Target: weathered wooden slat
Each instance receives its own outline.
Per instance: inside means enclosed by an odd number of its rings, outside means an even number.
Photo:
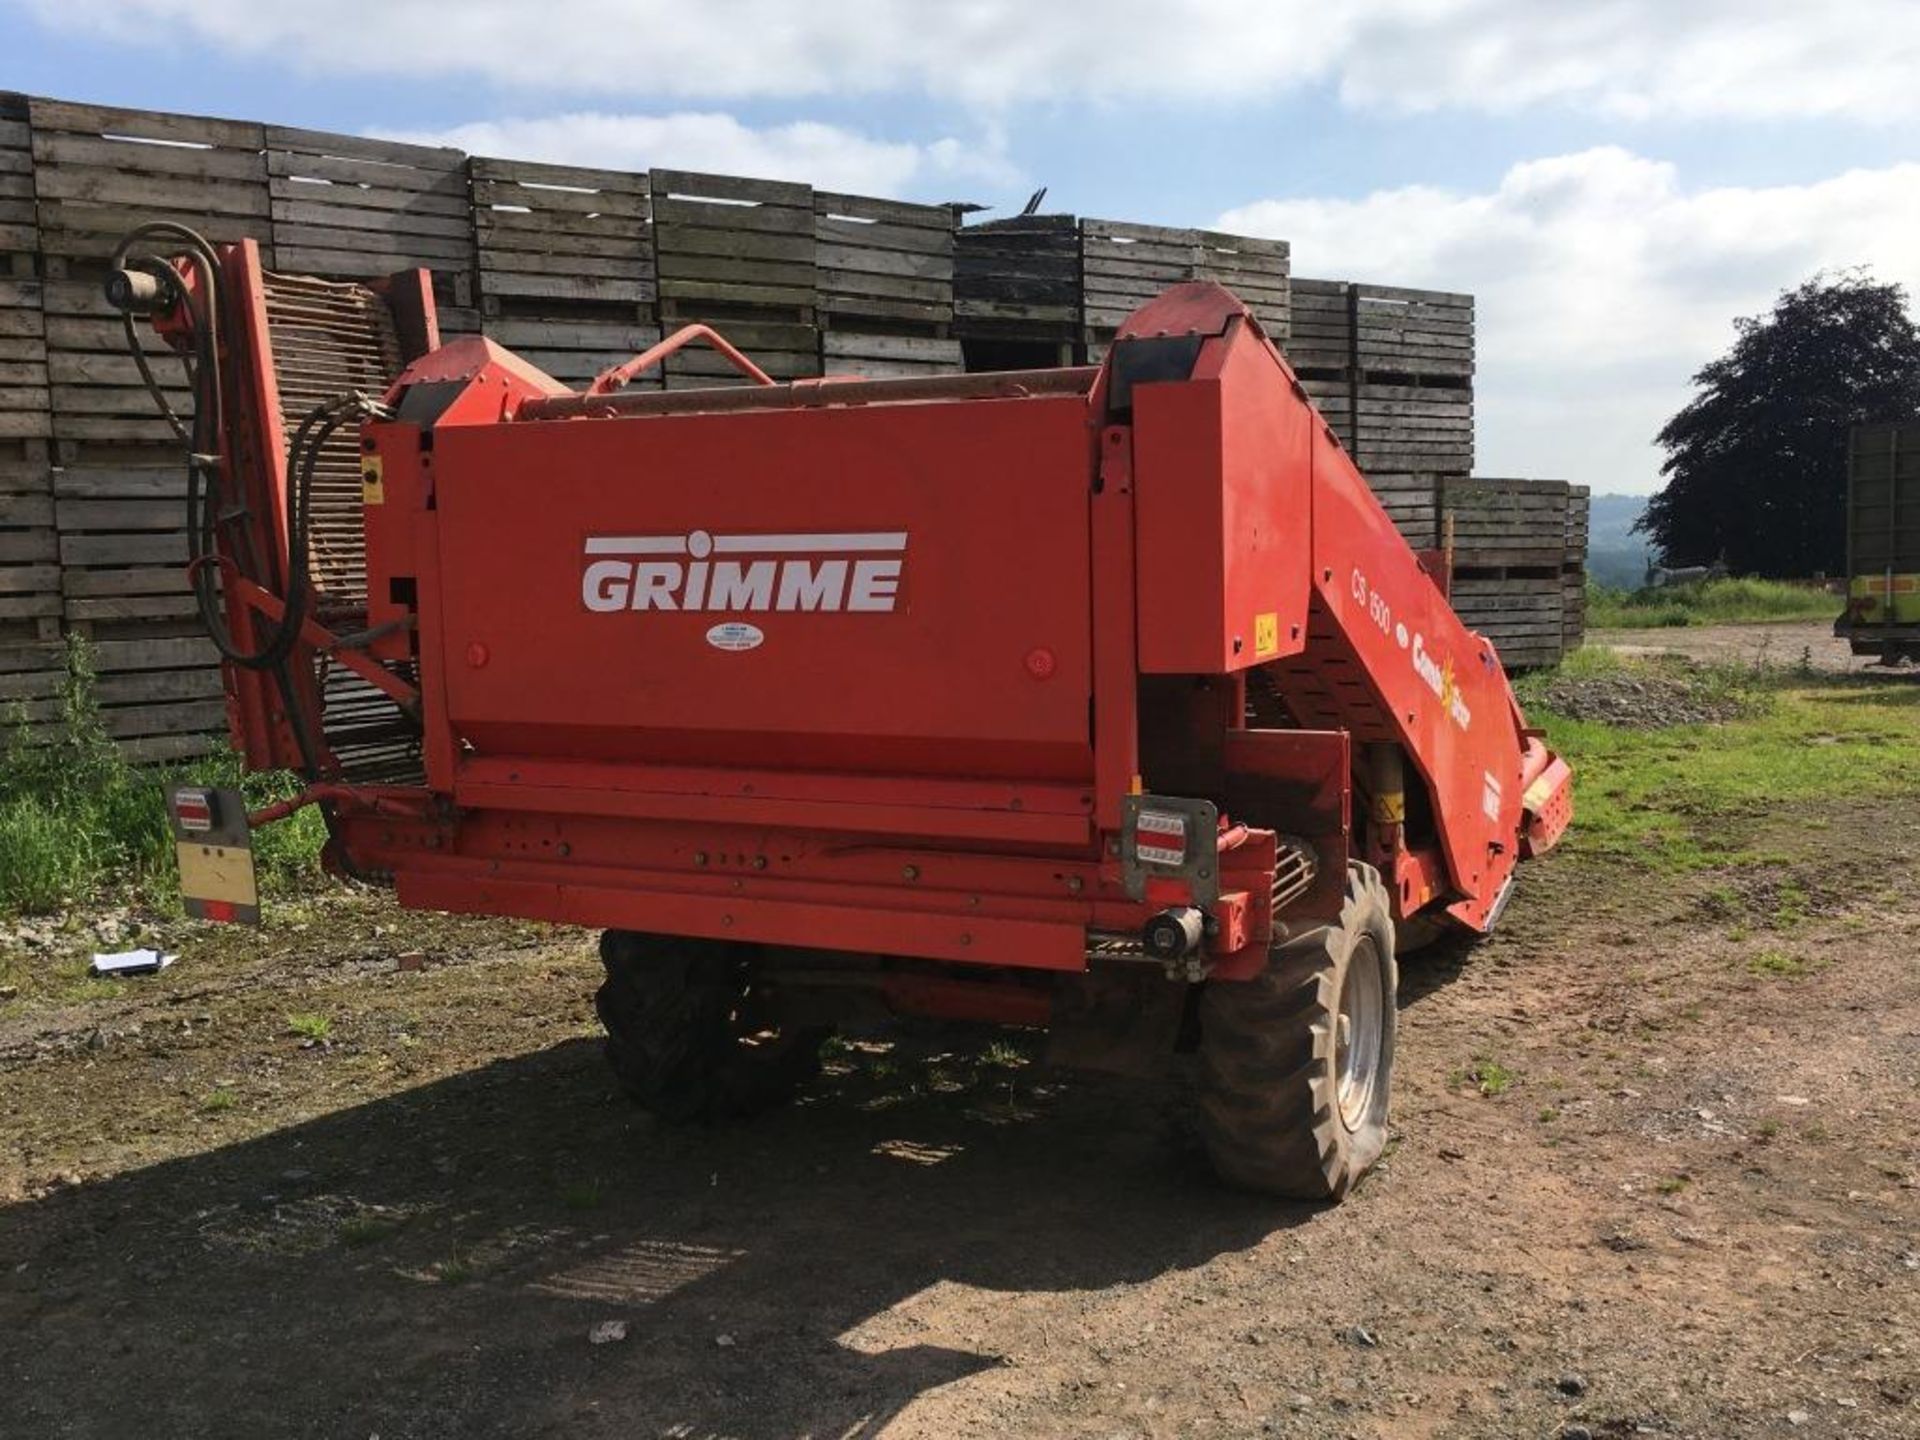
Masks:
[[[448,147],[436,147],[282,126],[265,126],[261,132],[260,148],[295,154],[377,162],[395,167],[437,172],[464,172],[467,157],[463,151]]]
[[[643,197],[650,196],[651,186],[649,173],[581,167],[474,155],[469,161],[473,180],[514,185],[523,183],[539,187],[561,186],[610,194],[627,194]]]
[[[264,128],[256,123],[77,103],[32,97],[28,101],[31,129],[36,133],[62,131],[90,136],[111,135],[195,145],[220,146],[236,150],[257,152],[264,148]]]
[[[793,208],[807,211],[809,225],[813,209],[813,190],[805,184],[671,170],[656,169],[650,172],[650,188],[654,197],[688,198],[753,203],[761,205]]]

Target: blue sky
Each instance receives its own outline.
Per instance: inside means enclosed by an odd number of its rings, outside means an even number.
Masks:
[[[803,7],[766,0],[589,0],[552,11],[485,0],[450,7],[413,0],[313,0],[296,8],[228,0],[0,0],[0,86],[69,98],[424,138],[528,158],[769,173],[872,193],[1016,206],[1035,185],[1049,185],[1049,207],[1117,218],[1237,227],[1292,240],[1297,273],[1472,290],[1480,299],[1480,470],[1568,476],[1606,490],[1644,491],[1658,483],[1652,432],[1686,398],[1686,377],[1730,338],[1730,322],[1821,267],[1868,262],[1884,277],[1920,283],[1920,5],[1911,0],[1600,1],[1556,8],[1521,0],[1192,0],[1184,4],[1107,0],[1096,22],[1077,7],[866,0]]]

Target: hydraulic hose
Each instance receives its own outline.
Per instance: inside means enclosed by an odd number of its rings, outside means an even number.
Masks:
[[[207,240],[191,228],[166,220],[136,226],[117,246],[111,261],[106,297],[122,310],[128,347],[144,383],[164,418],[188,446],[187,523],[189,578],[201,622],[222,657],[238,666],[282,675],[310,613],[312,600],[308,545],[314,472],[324,447],[343,423],[383,412],[378,404],[360,392],[345,393],[315,406],[299,423],[288,449],[287,554],[283,612],[254,649],[239,645],[228,626],[217,587],[221,563],[218,540],[221,526],[246,517],[245,495],[229,491],[226,457],[235,453],[228,433],[218,327],[221,318],[219,257]],[[151,368],[135,328],[135,312],[165,310],[177,305],[185,309],[192,339],[191,357],[182,355],[195,405],[189,422],[175,413]],[[244,578],[266,589],[276,588],[242,530],[236,538],[234,568]],[[130,255],[134,248],[154,241],[182,251],[198,282],[194,291],[181,286],[174,266],[157,254]]]

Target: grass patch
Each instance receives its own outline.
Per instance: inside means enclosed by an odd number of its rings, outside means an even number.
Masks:
[[[221,1087],[211,1091],[202,1103],[202,1110],[208,1113],[221,1113],[235,1108],[238,1103],[237,1095],[230,1089]]]
[[[290,1033],[311,1041],[324,1041],[331,1035],[332,1022],[329,1017],[317,1014],[288,1014],[285,1020]]]
[[[1774,620],[1833,619],[1843,606],[1839,598],[1820,591],[1776,581],[1746,578],[1723,578],[1658,589],[1631,591],[1590,584],[1587,591],[1587,624],[1590,629],[1617,628],[1633,629],[1664,628]]]
[[[178,913],[178,879],[165,802],[166,789],[177,782],[240,788],[252,808],[297,792],[300,782],[287,775],[242,775],[238,757],[226,753],[187,765],[140,767],[127,763],[103,727],[95,698],[93,673],[83,641],[70,641],[66,676],[55,719],[29,728],[21,708],[0,709],[0,914],[47,914],[108,891],[131,891],[148,904]],[[312,885],[325,832],[320,814],[311,808],[255,834],[256,863],[264,891],[286,894]]]
[[[1663,1178],[1656,1183],[1654,1188],[1659,1194],[1669,1196],[1678,1194],[1685,1190],[1691,1183],[1691,1177],[1684,1175],[1675,1175]]]
[[[1746,967],[1749,973],[1757,977],[1770,978],[1801,979],[1809,974],[1811,968],[1806,960],[1783,951],[1770,949],[1762,951],[1748,959]]]
[[[1576,818],[1565,843],[1572,852],[1674,872],[1760,860],[1742,842],[1752,823],[1785,804],[1890,795],[1920,786],[1920,690],[1867,675],[1824,676],[1777,668],[1727,667],[1692,671],[1690,682],[1738,693],[1744,699],[1738,717],[1721,723],[1633,729],[1558,715],[1546,699],[1554,678],[1621,670],[1655,676],[1672,673],[1656,664],[1583,649],[1557,670],[1530,676],[1518,687],[1531,722],[1545,726],[1551,744],[1574,767]],[[1770,919],[1789,925],[1804,917],[1804,898],[1787,892]]]
[[[1493,1098],[1507,1092],[1518,1078],[1514,1072],[1489,1056],[1476,1056],[1470,1068],[1454,1071],[1449,1077],[1450,1087],[1457,1089],[1470,1086],[1484,1097]]]

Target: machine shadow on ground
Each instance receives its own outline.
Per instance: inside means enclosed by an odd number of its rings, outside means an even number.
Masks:
[[[936,1058],[844,1070],[798,1106],[734,1128],[682,1130],[659,1128],[611,1090],[594,1042],[581,1039],[265,1135],[66,1190],[0,1212],[0,1325],[13,1337],[0,1396],[0,1433],[27,1435],[680,1435],[871,1435],[922,1392],[1007,1362],[993,1346],[994,1311],[1026,1294],[1133,1284],[1253,1246],[1315,1212],[1215,1187],[1170,1088],[989,1068],[967,1074]],[[915,1339],[914,1296],[949,1281],[981,1289],[979,1329],[962,1349]],[[609,1319],[627,1322],[626,1339],[590,1345],[588,1330]]]

